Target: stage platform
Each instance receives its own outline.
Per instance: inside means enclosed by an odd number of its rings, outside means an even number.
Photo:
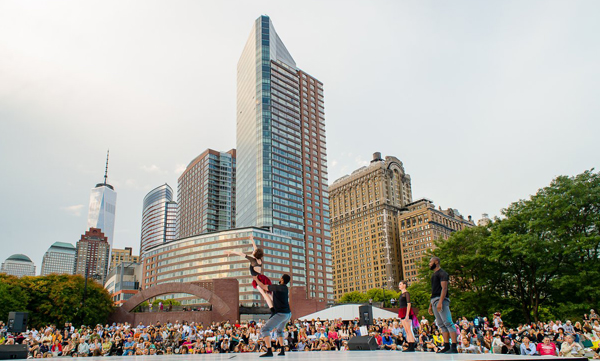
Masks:
[[[320,352],[288,352],[284,357],[276,355],[271,359],[282,361],[288,360],[293,361],[313,360],[316,361],[357,361],[361,360],[378,361],[399,361],[403,360],[426,361],[442,361],[467,360],[471,361],[486,360],[494,360],[498,361],[513,360],[523,361],[526,360],[538,361],[543,360],[558,360],[558,357],[544,356],[529,356],[486,354],[438,354],[426,352],[403,353],[398,351],[330,351]],[[108,360],[113,361],[131,359],[138,361],[196,361],[200,360],[217,361],[233,360],[234,361],[263,360],[266,358],[259,358],[260,353],[227,353],[223,354],[170,355],[144,356],[108,357],[86,357],[85,360],[104,361]],[[560,360],[575,360],[587,361],[587,358],[560,358]]]

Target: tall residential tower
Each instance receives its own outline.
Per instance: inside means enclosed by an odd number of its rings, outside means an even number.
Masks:
[[[175,240],[176,227],[177,203],[173,201],[173,192],[171,188],[168,184],[164,184],[149,192],[145,197],[143,201],[140,253],[142,260],[145,252],[152,247]]]
[[[237,162],[237,227],[258,227],[271,229],[274,233],[289,237],[294,272],[305,276],[292,279],[293,285],[306,285],[308,297],[333,301],[333,292],[326,145],[323,93],[323,84],[299,68],[276,32],[268,16],[260,16],[255,22],[238,63],[237,88],[237,148],[239,155]]]
[[[176,238],[180,239],[205,233],[235,228],[236,168],[236,149],[225,152],[208,149],[192,160],[178,180],[178,205]]]

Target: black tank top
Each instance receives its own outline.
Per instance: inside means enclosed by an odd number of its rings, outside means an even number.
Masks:
[[[399,298],[399,308],[406,308],[408,304],[409,302],[410,304],[410,296],[408,292],[404,292],[406,293],[402,293]]]
[[[255,271],[254,267],[260,267],[262,272],[262,265],[258,263],[257,259],[251,256],[247,255],[244,257],[250,261],[250,265],[249,269],[252,276],[257,276],[261,274],[261,273]]]

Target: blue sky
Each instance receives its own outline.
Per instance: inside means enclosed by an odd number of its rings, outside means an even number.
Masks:
[[[413,198],[427,197],[443,208],[451,207],[478,220],[483,212],[495,216],[510,203],[531,194],[560,174],[573,175],[599,166],[600,62],[600,3],[596,1],[84,1],[45,1],[1,0],[0,5],[0,151],[1,164],[0,263],[13,253],[28,254],[40,269],[43,254],[54,241],[75,243],[85,230],[90,189],[102,180],[106,149],[111,148],[109,180],[118,193],[115,246],[139,248],[142,200],[149,190],[166,182],[176,190],[178,175],[191,160],[207,148],[225,151],[235,147],[236,64],[255,18],[267,13],[299,67],[324,82],[330,183],[368,162],[375,151],[400,158],[412,178]]]

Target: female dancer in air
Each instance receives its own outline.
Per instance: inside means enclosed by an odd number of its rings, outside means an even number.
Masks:
[[[415,339],[413,333],[413,323],[418,323],[417,316],[413,308],[411,307],[410,296],[409,292],[407,290],[407,282],[403,280],[399,284],[399,288],[401,292],[399,299],[399,307],[400,307],[398,315],[404,328],[406,332],[408,344],[408,348],[403,352],[415,352]]]
[[[249,237],[253,246],[253,251],[252,255],[247,255],[241,252],[228,250],[224,252],[228,256],[232,254],[238,255],[247,259],[250,263],[250,272],[253,277],[256,276],[263,284],[268,285],[272,283],[270,279],[263,274],[263,260],[264,252],[262,248],[258,248],[255,243],[253,238]],[[267,304],[270,309],[272,316],[274,313],[273,300],[270,292],[265,291],[261,288],[256,286],[258,285],[254,279],[251,283],[256,290],[257,288],[265,300]]]

